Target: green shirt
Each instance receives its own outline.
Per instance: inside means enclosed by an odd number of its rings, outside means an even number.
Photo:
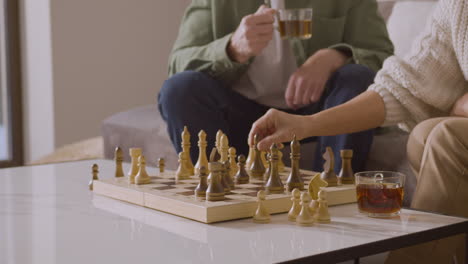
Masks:
[[[394,53],[393,45],[389,38],[384,20],[378,13],[376,0],[285,0],[286,8],[313,7],[313,21],[312,38],[305,40],[291,39],[290,43],[298,66],[302,65],[306,60],[318,50],[326,48],[332,48],[346,52],[352,55],[350,63],[365,65],[375,71],[380,69],[384,60]],[[183,17],[178,36],[169,59],[169,75],[188,70],[192,70],[204,72],[222,81],[231,82],[239,79],[246,71],[251,61],[243,64],[232,61],[227,54],[226,49],[232,35],[244,16],[255,13],[264,0],[192,0]]]

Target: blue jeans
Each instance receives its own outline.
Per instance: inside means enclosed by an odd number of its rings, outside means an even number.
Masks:
[[[181,150],[181,136],[184,126],[187,126],[191,136],[191,147],[190,154],[194,163],[198,158],[198,132],[203,129],[207,134],[207,154],[214,146],[216,132],[220,129],[228,136],[230,146],[236,147],[237,154],[248,155],[247,137],[253,122],[265,114],[270,107],[256,103],[234,91],[228,86],[204,73],[191,71],[185,71],[177,74],[166,80],[158,96],[159,110],[168,127],[168,133],[178,154]],[[323,95],[319,102],[295,111],[285,110],[292,114],[309,115],[345,103],[366,90],[373,81],[375,73],[366,67],[360,65],[350,64],[342,67],[336,71],[328,81]],[[354,171],[362,171],[373,139],[373,129],[357,133],[304,139],[305,142],[314,140],[318,142],[317,151],[312,166],[315,171],[322,171],[324,162],[322,154],[327,146],[331,146],[335,154],[335,170],[337,174],[341,168],[340,149],[353,149],[354,155],[352,163]]]

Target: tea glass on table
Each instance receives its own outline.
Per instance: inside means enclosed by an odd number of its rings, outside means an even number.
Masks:
[[[355,179],[358,207],[360,212],[371,217],[377,217],[386,218],[399,215],[402,207],[404,192],[405,175],[399,172],[383,171],[368,171],[355,174]]]
[[[278,28],[280,35],[283,39],[291,38],[308,39],[312,37],[312,24],[313,8],[299,8],[297,9],[278,9],[277,12],[278,24]]]

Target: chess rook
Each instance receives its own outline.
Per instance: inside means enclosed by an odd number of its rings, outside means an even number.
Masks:
[[[203,164],[198,170],[199,183],[194,191],[196,197],[205,198],[206,196],[206,192],[208,187],[207,180],[207,173],[208,169]]]
[[[285,189],[280,177],[278,170],[278,149],[276,144],[273,144],[270,149],[270,156],[271,160],[270,167],[270,175],[265,187],[268,193],[275,194],[279,194],[284,193]]]
[[[251,178],[262,180],[265,172],[266,170],[261,158],[260,152],[257,147],[258,141],[258,135],[254,135],[254,145],[253,160],[249,170]]]
[[[325,160],[324,166],[324,170],[321,174],[322,181],[323,180],[327,182],[329,187],[333,187],[338,185],[338,178],[335,172],[334,171],[334,164],[335,164],[333,151],[331,147],[327,147],[325,153],[324,152],[323,157]]]
[[[355,182],[355,178],[351,163],[353,155],[353,150],[351,149],[345,149],[340,151],[340,155],[342,160],[342,167],[340,172],[338,176],[339,182],[342,184],[354,184]]]
[[[300,191],[304,190],[304,183],[301,175],[299,166],[300,156],[300,144],[295,135],[294,135],[293,139],[290,144],[291,152],[290,156],[291,162],[291,171],[286,181],[287,191],[290,192],[294,189],[299,189]]]
[[[207,142],[206,139],[206,133],[202,130],[201,130],[198,135],[199,139],[198,143],[199,151],[199,155],[198,160],[195,166],[195,174],[198,175],[200,174],[200,169],[203,165],[204,166],[206,170],[208,167],[208,161],[206,153]]]
[[[123,166],[123,160],[124,160],[122,148],[118,147],[115,149],[114,157],[116,164],[115,177],[124,177]]]
[[[142,149],[140,148],[131,148],[130,147],[129,152],[131,159],[131,168],[128,174],[129,178],[129,183],[133,184],[136,182],[134,181],[136,174],[137,174],[139,169],[138,166],[138,159],[139,157],[142,153]]]
[[[139,170],[134,180],[136,185],[138,185],[149,184],[151,181],[151,179],[147,173],[146,168],[146,160],[144,155],[140,155],[139,160]]]
[[[245,184],[249,183],[249,176],[245,168],[246,164],[246,159],[244,155],[239,155],[238,160],[238,165],[239,169],[237,173],[234,178],[235,178],[235,184]]]
[[[206,191],[206,200],[209,201],[221,201],[225,199],[224,190],[224,188],[221,182],[221,176],[222,164],[218,162],[210,162],[209,165],[210,176],[211,180]]]

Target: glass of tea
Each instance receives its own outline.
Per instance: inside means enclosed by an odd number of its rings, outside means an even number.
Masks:
[[[386,218],[395,216],[400,214],[402,206],[404,194],[404,189],[405,175],[399,172],[383,171],[368,171],[355,174],[355,179],[358,207],[360,212],[372,217],[377,217]]]
[[[281,9],[277,10],[278,24],[278,29],[282,38],[284,39],[291,38],[308,39],[312,37],[312,22],[313,8],[299,8],[297,9]]]

